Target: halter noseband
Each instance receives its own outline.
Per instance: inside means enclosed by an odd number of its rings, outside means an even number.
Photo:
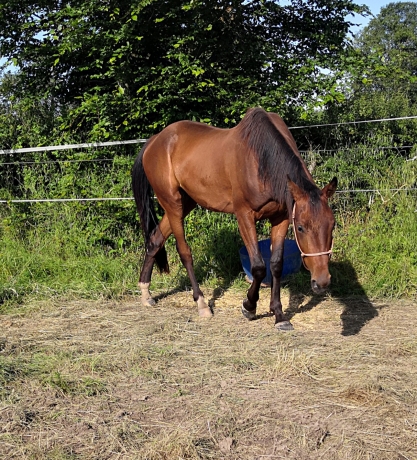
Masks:
[[[294,204],[292,212],[292,217],[294,232],[295,240],[298,247],[300,251],[302,259],[304,265],[305,267],[304,258],[306,257],[315,256],[328,255],[330,260],[333,250],[333,238],[332,240],[332,244],[330,250],[322,252],[314,253],[304,253],[301,248],[297,237],[297,234],[295,222],[295,210],[296,204],[294,201]]]

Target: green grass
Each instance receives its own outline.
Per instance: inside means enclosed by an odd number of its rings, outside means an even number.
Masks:
[[[115,297],[136,291],[140,265],[143,254],[140,237],[128,247],[112,248],[107,245],[88,247],[81,230],[76,240],[73,234],[59,233],[53,225],[48,229],[40,229],[26,234],[24,238],[16,234],[3,234],[0,261],[0,297],[3,303],[3,311],[10,304],[16,304],[24,296],[60,296],[65,295],[91,297]],[[338,224],[335,234],[335,254],[331,264],[333,279],[333,293],[339,295],[357,294],[357,295],[398,297],[415,295],[417,287],[417,215],[413,198],[404,194],[397,194],[395,201],[388,205],[376,200],[366,215],[359,213],[349,216],[337,215]],[[234,220],[227,216],[200,211],[188,218],[187,233],[193,251],[196,274],[201,284],[226,288],[232,285],[243,286],[243,275],[238,252],[242,244]],[[153,280],[153,289],[183,289],[190,284],[175,249],[175,241],[171,238],[167,244],[171,271],[170,275],[159,275],[155,269]],[[309,275],[303,271],[286,282],[294,289],[305,291],[309,286]]]
[[[365,219],[358,215],[353,218],[340,229],[337,243],[338,259],[348,260],[355,269],[357,278],[365,291],[368,295],[382,297],[408,297],[415,296],[417,292],[417,224],[416,199],[414,194],[400,193],[389,202],[378,201],[374,203]]]
[[[12,205],[0,208],[0,311],[15,307],[25,297],[75,296],[80,297],[116,297],[137,291],[137,282],[144,249],[133,201],[122,202],[86,203],[42,203],[30,205]],[[388,172],[385,179],[379,173],[372,185],[369,181],[373,175],[362,175],[368,186],[384,192],[361,194],[341,193],[331,202],[336,216],[334,256],[331,263],[333,281],[331,293],[335,295],[361,295],[371,297],[411,297],[417,293],[417,203],[415,191],[405,191],[416,183],[417,162],[403,162]],[[193,253],[195,271],[200,284],[226,288],[233,286],[243,289],[247,287],[239,258],[239,249],[242,243],[234,216],[197,209],[186,218],[186,234]],[[191,285],[179,259],[172,236],[167,243],[171,275],[159,275],[155,268],[152,286],[153,290],[183,289]],[[341,189],[349,187],[346,174],[348,159],[346,155],[317,169],[315,176],[320,184],[325,183],[320,178],[335,174],[341,177]],[[303,269],[298,275],[290,277],[285,283],[292,291],[307,292],[309,288],[309,275]],[[267,237],[270,227],[268,223],[259,223],[258,228],[259,239]],[[383,170],[378,156],[378,169]],[[336,170],[332,174],[327,170],[331,167]],[[389,188],[402,189],[392,193]]]

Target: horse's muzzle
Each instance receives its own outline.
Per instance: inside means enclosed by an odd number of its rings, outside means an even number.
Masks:
[[[312,279],[311,281],[311,285],[313,292],[317,294],[321,294],[327,290],[330,285],[331,280],[331,276],[329,274],[328,277],[323,277],[320,279]]]

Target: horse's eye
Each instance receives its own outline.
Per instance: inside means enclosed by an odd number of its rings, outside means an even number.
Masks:
[[[298,224],[297,229],[299,232],[303,232],[303,228],[300,224],[299,226]]]

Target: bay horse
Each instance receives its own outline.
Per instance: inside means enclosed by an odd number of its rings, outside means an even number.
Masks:
[[[213,314],[206,302],[195,276],[191,250],[185,239],[184,218],[198,205],[212,211],[231,213],[236,216],[240,233],[249,255],[253,280],[241,307],[243,315],[250,320],[255,319],[260,286],[266,272],[266,266],[259,250],[255,222],[268,218],[271,224],[271,287],[270,310],[275,316],[276,330],[292,330],[293,326],[283,314],[280,296],[280,282],[283,266],[283,247],[289,224],[293,222],[295,234],[305,266],[311,273],[311,287],[316,294],[324,291],[330,284],[328,265],[333,246],[332,233],[335,221],[327,200],[335,193],[337,182],[336,177],[322,189],[318,188],[298,151],[295,140],[281,117],[260,108],[253,108],[248,110],[239,124],[230,129],[223,129],[197,122],[179,121],[169,125],[147,141],[135,161],[132,171],[132,187],[145,239],[146,253],[139,280],[142,304],[148,307],[156,304],[149,291],[153,266],[155,261],[161,272],[169,272],[165,242],[172,233],[175,237],[177,250],[191,282],[194,297],[200,317],[209,317]],[[158,223],[154,205],[154,193],[165,213]]]

